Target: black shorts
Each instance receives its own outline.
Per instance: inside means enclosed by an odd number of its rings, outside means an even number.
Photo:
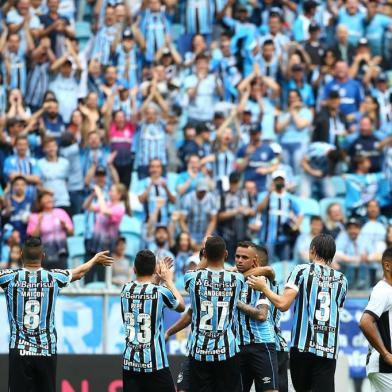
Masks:
[[[175,392],[175,388],[171,373],[168,367],[160,370],[152,372],[136,372],[129,370],[123,370],[123,392]]]
[[[178,374],[177,381],[177,391],[182,392],[180,391],[187,392],[188,392],[190,388],[190,361],[189,357],[185,357],[187,358],[182,362],[181,367],[180,373]]]
[[[198,361],[191,357],[190,358],[190,392],[242,392],[242,387],[240,369],[238,356],[237,355],[224,361],[209,362],[205,361]]]
[[[57,357],[55,354],[50,356],[41,356],[21,355],[24,351],[17,349],[10,349],[9,356],[9,392],[20,392],[24,391],[35,392],[56,392],[56,377]]]
[[[290,368],[292,381],[296,392],[306,392],[310,390],[320,392],[334,392],[335,390],[334,380],[336,365],[336,359],[329,359],[317,356],[315,354],[304,352],[300,352],[295,349],[290,349]]]
[[[268,390],[278,390],[278,370],[277,357],[275,343],[253,343],[253,344],[242,346],[240,348],[240,355],[241,373],[243,388],[243,392],[249,392],[254,381],[256,392],[262,392]]]
[[[288,369],[289,357],[289,353],[284,351],[277,351],[278,371],[278,375],[279,375],[278,379],[279,383],[279,392],[288,392]]]

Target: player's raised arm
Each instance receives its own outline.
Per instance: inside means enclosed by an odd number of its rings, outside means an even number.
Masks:
[[[271,302],[274,305],[280,310],[284,312],[288,310],[295,299],[298,293],[298,291],[290,287],[286,287],[282,295],[278,295],[271,290],[265,278],[263,277],[258,277],[252,276],[248,278],[248,282],[249,286],[256,290],[262,291],[265,295]]]
[[[181,331],[190,325],[192,320],[192,310],[190,307],[187,312],[186,312],[170,327],[168,329],[165,334],[165,340],[168,340],[169,337]]]
[[[104,251],[98,253],[91,259],[85,263],[75,268],[71,271],[72,273],[72,277],[71,282],[73,282],[79,280],[85,276],[93,267],[95,265],[100,264],[106,266],[110,266],[113,264],[114,260],[113,258],[109,256],[109,251]]]
[[[160,270],[158,274],[161,280],[165,283],[166,287],[170,290],[178,302],[177,308],[173,309],[179,312],[183,312],[185,309],[185,304],[184,300],[182,296],[175,286],[173,279],[173,270],[168,268],[167,263],[168,265],[169,259],[171,258],[165,258],[160,264]]]

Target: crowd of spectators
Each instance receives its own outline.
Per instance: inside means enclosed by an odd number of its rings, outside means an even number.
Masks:
[[[392,245],[391,212],[392,163],[392,0],[263,0],[7,0],[0,13],[0,91],[1,267],[20,265],[20,245],[28,234],[40,235],[45,246],[46,268],[65,268],[75,262],[73,245],[83,242],[82,259],[108,248],[117,260],[111,281],[117,286],[132,277],[132,260],[137,250],[148,246],[158,257],[173,256],[177,283],[181,289],[183,272],[196,262],[204,238],[218,232],[228,242],[228,263],[233,263],[235,244],[248,238],[268,246],[271,261],[309,262],[307,250],[311,239],[321,232],[331,233],[337,240],[336,266],[346,273],[352,289],[366,289],[377,280],[382,250]],[[105,281],[105,269],[95,269],[85,282]]]

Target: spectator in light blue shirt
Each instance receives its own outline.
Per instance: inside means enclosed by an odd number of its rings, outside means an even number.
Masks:
[[[367,4],[367,16],[366,21],[365,34],[367,39],[373,56],[383,56],[383,49],[385,37],[385,34],[388,29],[392,30],[392,18],[386,15],[380,13],[378,9],[378,0],[370,0]]]
[[[304,67],[300,64],[294,64],[291,69],[292,73],[292,78],[288,81],[287,86],[287,91],[294,90],[292,89],[298,90],[301,96],[303,103],[307,106],[312,108],[315,104],[315,100],[312,87],[309,83],[306,82],[305,73]]]
[[[52,192],[54,197],[54,204],[56,208],[61,208],[69,212],[70,204],[70,199],[67,184],[71,175],[69,162],[64,158],[58,156],[58,148],[56,140],[53,138],[48,138],[44,141],[43,146],[45,157],[38,161],[38,165],[41,172],[42,183],[44,188]]]
[[[359,8],[359,4],[358,0],[347,0],[345,6],[340,8],[337,19],[337,23],[340,24],[346,25],[348,28],[349,35],[348,39],[350,44],[357,45],[360,38],[364,36],[365,28],[365,15]]]
[[[292,31],[293,31],[293,37],[295,41],[299,42],[303,42],[309,39],[309,26],[314,18],[318,4],[316,1],[305,1],[303,5],[303,13],[298,15],[294,23]]]
[[[301,160],[304,155],[310,140],[310,126],[312,123],[313,115],[309,108],[304,105],[299,91],[294,89],[289,91],[288,96],[289,105],[288,110],[282,113],[278,118],[276,125],[276,132],[280,134],[280,140],[283,150],[283,160],[293,168],[294,174],[299,174],[301,170],[300,168]]]

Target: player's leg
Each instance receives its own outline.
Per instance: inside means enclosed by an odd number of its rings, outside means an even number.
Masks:
[[[313,355],[312,379],[312,390],[320,392],[335,392],[335,384],[334,380],[336,367],[336,360],[324,358]]]
[[[188,356],[183,362],[181,365],[181,369],[179,375],[178,373],[177,382],[177,391],[180,392],[189,392],[190,388],[190,361]]]
[[[241,375],[242,382],[243,392],[249,392],[251,389],[254,379],[253,369],[250,363],[252,359],[248,349],[249,345],[241,346],[241,350],[239,354]]]
[[[57,357],[56,354],[51,356],[42,356],[32,357],[32,362],[34,373],[34,392],[55,392],[56,390]]]
[[[370,383],[372,392],[388,392],[392,391],[392,374],[386,373],[372,373],[368,376]]]
[[[9,358],[9,392],[13,392],[28,391],[33,383],[33,370],[31,366],[30,357],[26,356],[21,356],[18,349],[10,349]]]
[[[214,377],[213,367],[212,366],[213,362],[198,361],[191,357],[189,358],[190,370],[190,392],[215,392],[214,386],[216,381]]]
[[[242,392],[243,390],[242,385],[239,356],[236,355],[224,361],[214,362],[215,372],[215,386],[214,392]]]
[[[290,354],[290,367],[291,377],[294,388],[296,392],[307,392],[311,390],[312,385],[311,370],[313,366],[312,359],[308,356],[312,354],[302,353],[295,349],[291,349]]]
[[[275,343],[257,344],[253,345],[252,360],[251,359],[252,366],[254,370],[255,376],[255,384],[256,392],[270,391],[268,392],[278,391],[278,369],[277,358],[276,354]]]
[[[279,378],[278,376],[279,384],[279,392],[288,392],[288,360],[289,362],[288,356],[288,352],[282,351],[277,351],[278,368],[278,372]]]
[[[143,391],[140,385],[140,373],[138,373],[131,371],[123,369],[123,392],[143,392]]]
[[[146,392],[176,392],[175,387],[173,379],[169,368],[165,368],[160,370],[149,373],[142,373],[140,376],[140,386],[141,391]]]

